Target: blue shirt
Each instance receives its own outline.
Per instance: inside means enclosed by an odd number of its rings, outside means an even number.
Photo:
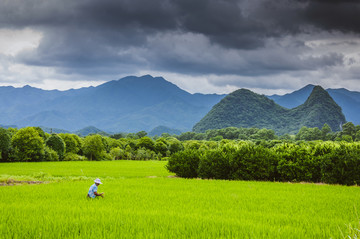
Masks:
[[[95,198],[97,196],[93,193],[96,192],[97,192],[98,186],[97,188],[96,184],[92,184],[94,185],[90,186],[88,194],[91,198]]]

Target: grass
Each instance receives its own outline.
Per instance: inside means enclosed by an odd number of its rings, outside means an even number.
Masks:
[[[157,176],[162,177],[174,174],[168,172],[165,168],[167,162],[163,161],[130,161],[91,161],[51,162],[5,163],[0,163],[0,175],[27,176],[37,176],[40,174],[50,175],[54,177],[76,177],[80,176],[89,177],[97,177],[134,178],[150,176]]]
[[[343,238],[349,235],[355,238],[359,224],[357,210],[360,206],[360,193],[358,187],[335,186],[325,185],[235,181],[168,178],[169,174],[164,168],[164,162],[115,161],[117,162],[71,162],[0,164],[0,174],[23,176],[41,172],[58,177],[68,177],[85,176],[84,180],[77,181],[61,180],[56,183],[0,187],[0,238],[184,238]],[[105,184],[99,186],[99,192],[105,191],[105,198],[97,200],[87,200],[85,196],[94,178],[99,176]],[[85,174],[79,173],[80,167]]]

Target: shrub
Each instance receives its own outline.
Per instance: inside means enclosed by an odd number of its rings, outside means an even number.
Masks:
[[[319,182],[321,178],[320,167],[320,163],[319,158],[313,155],[312,147],[307,144],[300,144],[300,145],[284,143],[275,148],[275,152],[277,152],[279,157],[278,167],[278,171],[280,175],[279,180],[286,181],[304,181]]]
[[[86,157],[85,156],[81,156],[77,154],[70,152],[68,153],[66,153],[64,157],[64,161],[85,161],[86,159]]]
[[[322,175],[322,181],[326,183],[335,183],[349,185],[360,184],[360,149],[359,144],[342,143],[333,149],[330,153],[323,156],[321,167]]]
[[[169,150],[171,154],[174,153],[178,152],[184,149],[183,145],[182,144],[178,139],[174,138],[170,138],[168,141],[169,146]]]
[[[267,148],[261,146],[257,146],[251,143],[244,142],[239,144],[239,145],[233,153],[233,155],[230,159],[230,164],[231,170],[229,178],[239,180],[276,180],[278,177],[277,167],[278,159],[276,154],[272,151]]]
[[[171,172],[175,173],[177,176],[187,178],[194,178],[198,176],[198,170],[200,158],[200,154],[199,151],[191,149],[186,149],[186,150],[175,153],[170,156],[166,168]]]
[[[201,155],[199,165],[199,169],[198,173],[201,178],[220,179],[229,179],[230,166],[229,162],[230,160],[231,154],[228,153],[220,149],[210,149],[212,150],[205,151],[203,155]]]
[[[59,157],[57,152],[51,148],[47,146],[45,146],[45,153],[44,160],[47,161],[59,161]]]

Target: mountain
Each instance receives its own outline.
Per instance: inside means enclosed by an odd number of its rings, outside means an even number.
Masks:
[[[272,129],[278,134],[293,133],[297,133],[302,126],[321,128],[326,122],[334,131],[340,130],[340,124],[346,122],[343,114],[340,108],[326,91],[321,86],[315,86],[304,104],[292,109],[285,108],[277,104],[272,100],[263,95],[260,95],[245,89],[238,90],[230,94],[224,98],[210,110],[210,112],[193,127],[193,131],[198,132],[204,132],[208,129],[216,129],[228,127],[251,127]]]
[[[311,93],[313,89],[315,86],[310,84],[298,90],[293,92],[292,93],[283,95],[284,96],[276,95],[268,96],[268,98],[272,99],[278,104],[286,108],[290,109],[298,106],[304,103]]]
[[[164,126],[159,126],[155,128],[148,133],[149,136],[156,136],[154,135],[161,136],[163,133],[167,133],[171,135],[180,135],[181,133],[181,131],[176,129],[172,129]]]
[[[0,87],[0,125],[15,125],[19,127],[32,126],[39,126],[64,129],[70,131],[74,131],[91,125],[109,132],[129,132],[148,131],[160,125],[185,131],[191,130],[192,126],[208,112],[214,104],[220,101],[225,95],[190,94],[161,77],[153,77],[149,75],[139,77],[131,76],[105,83],[96,87],[81,88],[76,90],[60,91],[56,90],[48,91],[26,86],[21,88],[7,87]]]
[[[360,125],[360,92],[352,91],[342,88],[340,89],[328,89],[326,90],[334,100],[342,109],[345,116],[348,121],[352,122],[357,125]],[[272,95],[267,97],[272,99],[278,104],[284,107],[289,108],[293,108],[298,106],[304,102],[311,92],[315,85],[308,85],[298,90],[293,92],[282,96],[278,95]]]
[[[82,129],[75,132],[75,134],[82,136],[86,136],[90,134],[98,134],[106,136],[110,136],[110,134],[99,129],[93,126],[90,126],[86,127]]]
[[[71,133],[71,132],[66,130],[53,128],[44,127],[40,126],[41,129],[45,132],[50,134],[55,133],[57,134],[62,133]]]

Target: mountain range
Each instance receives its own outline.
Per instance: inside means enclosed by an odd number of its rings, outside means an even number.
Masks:
[[[209,129],[219,129],[227,127],[240,127],[249,128],[251,127],[273,129],[278,134],[283,134],[287,133],[296,134],[302,126],[322,128],[326,122],[334,132],[340,130],[340,125],[346,122],[345,117],[342,112],[341,107],[337,105],[328,92],[324,90],[321,86],[314,86],[310,95],[303,104],[291,109],[284,108],[265,96],[257,94],[247,89],[242,89],[235,91],[228,95],[212,108],[210,112],[194,126],[193,131],[198,132],[204,132]]]
[[[9,127],[41,126],[50,132],[96,132],[100,129],[109,133],[146,131],[152,134],[182,132],[191,131],[194,125],[200,121],[212,108],[216,104],[220,102],[226,95],[210,94],[191,94],[183,90],[161,77],[153,77],[149,75],[139,77],[131,76],[108,82],[98,86],[64,91],[52,90],[44,90],[28,86],[17,88],[10,86],[0,87],[0,126]],[[360,125],[360,93],[343,89],[326,89],[329,94],[342,109],[347,120]],[[304,103],[314,88],[314,85],[308,85],[301,89],[285,95],[277,95],[267,96],[280,106],[290,109],[297,107]],[[248,91],[242,89],[243,93]]]
[[[211,108],[226,95],[208,94],[191,94],[183,90],[161,77],[153,77],[149,75],[139,77],[131,76],[108,82],[98,86],[65,91],[51,90],[44,90],[27,86],[21,88],[7,87],[0,87],[0,125],[14,125],[18,127],[33,126],[41,126],[75,131],[88,126],[93,126],[107,132],[136,132],[144,130],[148,132],[159,126],[165,126],[169,128],[175,128],[181,131],[190,131],[194,124],[200,120]]]

